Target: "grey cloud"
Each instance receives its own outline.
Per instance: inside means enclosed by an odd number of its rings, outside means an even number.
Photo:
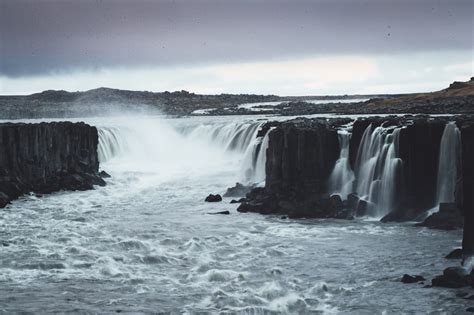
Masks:
[[[76,69],[121,66],[155,65],[166,66],[170,65],[263,60],[321,54],[388,54],[401,52],[447,50],[473,50],[473,5],[471,0],[399,0],[373,0],[265,1],[261,0],[249,1],[208,0],[196,1],[143,1],[109,0],[105,1],[27,0],[0,0],[0,74],[12,77],[35,75]]]

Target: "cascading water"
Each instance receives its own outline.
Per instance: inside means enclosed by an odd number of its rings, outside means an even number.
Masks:
[[[438,169],[437,185],[436,206],[439,206],[440,203],[451,203],[455,202],[455,197],[456,183],[458,178],[460,162],[461,138],[461,134],[454,122],[446,124],[442,137],[440,147]]]
[[[232,122],[234,123],[210,124],[201,124],[197,126],[192,126],[181,130],[188,138],[193,140],[200,139],[206,139],[219,147],[225,150],[243,152],[246,150],[256,136],[261,123],[257,122]]]
[[[269,141],[269,137],[270,131],[274,128],[270,128],[263,137],[254,138],[253,143],[249,145],[245,153],[242,165],[241,174],[242,176],[241,181],[246,184],[257,184],[260,186],[264,185],[266,175],[265,170],[266,158],[266,154],[268,147]]]
[[[119,128],[109,127],[98,128],[99,141],[98,146],[98,154],[99,162],[102,163],[106,162],[116,156],[123,154],[128,146],[125,142],[125,137],[121,134],[121,130]]]
[[[395,196],[400,176],[402,161],[398,156],[398,147],[400,128],[388,128],[378,127],[372,130],[372,125],[369,125],[364,132],[356,159],[356,176],[357,180],[356,191],[361,198],[369,202],[370,208],[370,214],[378,217],[386,215],[396,207],[396,203]]]
[[[172,169],[183,172],[187,168],[194,170],[201,167],[203,171],[210,168],[215,168],[219,164],[232,170],[230,163],[240,160],[240,174],[237,179],[247,184],[260,183],[265,180],[265,170],[266,148],[268,144],[268,137],[256,137],[262,122],[248,122],[187,125],[183,127],[174,127],[164,122],[156,120],[152,122],[144,121],[137,123],[123,123],[121,127],[99,127],[99,137],[98,156],[101,163],[126,163],[129,170],[139,169],[158,170],[162,175],[164,171],[169,174]]]
[[[354,174],[351,168],[349,160],[349,145],[351,134],[346,130],[338,130],[338,136],[340,147],[340,155],[329,178],[329,192],[332,194],[340,194],[342,199],[347,199],[348,194],[353,193],[353,186],[355,178]]]

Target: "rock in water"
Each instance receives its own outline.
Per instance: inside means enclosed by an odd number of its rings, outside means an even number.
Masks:
[[[461,248],[456,248],[446,256],[444,257],[447,259],[461,259],[463,255],[463,252]]]
[[[468,286],[472,286],[474,283],[474,277],[472,274],[468,274],[464,268],[460,267],[449,267],[444,270],[443,275],[438,276],[432,280],[432,285],[437,287],[456,288],[460,288]]]
[[[228,215],[231,213],[228,211],[221,211],[219,212],[215,212],[209,213],[207,214],[214,215],[220,215],[218,214],[223,215]]]
[[[224,193],[224,197],[241,197],[245,196],[248,192],[250,192],[253,187],[254,189],[254,186],[253,185],[249,186],[246,186],[240,183],[235,183],[237,184],[233,187],[228,188],[226,192]]]
[[[205,201],[208,202],[218,202],[222,201],[222,199],[221,195],[217,194],[216,195],[212,194],[210,194],[210,195],[206,197]]]
[[[402,283],[414,283],[421,282],[426,280],[425,278],[419,275],[412,276],[407,274],[404,274],[401,280]]]
[[[423,226],[436,229],[451,230],[462,228],[463,224],[463,218],[460,211],[457,208],[455,204],[451,203],[441,203],[438,212],[434,213],[427,218],[424,222],[417,224],[417,226]]]

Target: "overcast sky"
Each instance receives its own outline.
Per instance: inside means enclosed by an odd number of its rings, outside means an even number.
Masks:
[[[0,0],[0,94],[24,94],[49,89],[84,90],[103,86],[119,88],[157,91],[185,89],[200,93],[241,93],[307,94],[374,93],[428,91],[442,88],[454,80],[467,80],[474,73],[473,50],[473,0],[320,0],[308,1],[256,0],[252,1],[208,0],[143,1],[122,0],[88,1]]]

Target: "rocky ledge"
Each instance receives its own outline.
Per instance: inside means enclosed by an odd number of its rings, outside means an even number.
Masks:
[[[4,207],[12,200],[26,193],[32,192],[40,194],[49,193],[61,190],[84,190],[93,189],[93,185],[105,186],[105,182],[101,177],[107,177],[106,173],[99,173],[99,163],[97,154],[98,136],[96,128],[83,123],[59,122],[32,124],[18,123],[6,123],[0,124],[0,208]]]

